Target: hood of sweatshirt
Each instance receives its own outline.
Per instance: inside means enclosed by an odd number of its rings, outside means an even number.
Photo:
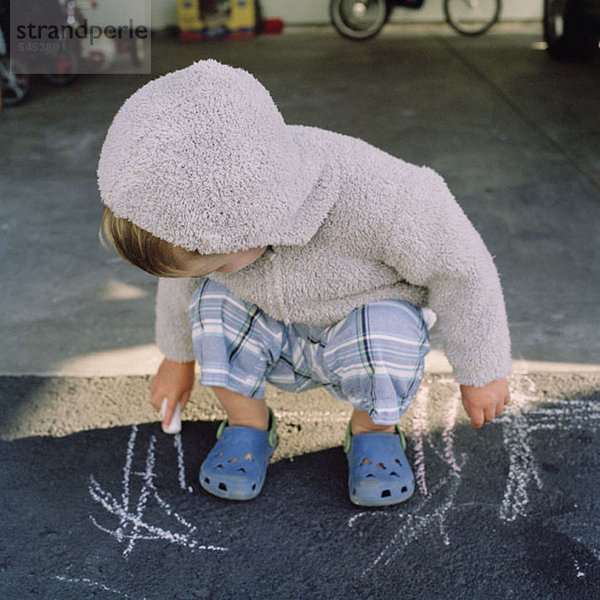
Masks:
[[[205,254],[226,253],[262,246],[305,244],[315,234],[339,195],[339,169],[333,161],[333,134],[316,128],[287,125],[267,90],[248,72],[209,59],[160,77],[143,86],[124,102],[109,128],[101,152],[97,173],[101,200],[118,216],[127,219],[156,236],[178,246]]]

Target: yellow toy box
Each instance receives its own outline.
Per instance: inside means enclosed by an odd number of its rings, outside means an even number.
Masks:
[[[257,6],[255,0],[177,0],[177,24],[179,28],[179,37],[183,40],[202,40],[222,37],[233,38],[249,37],[255,35],[257,20]]]

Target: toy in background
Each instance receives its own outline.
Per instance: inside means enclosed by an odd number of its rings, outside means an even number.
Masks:
[[[129,54],[131,63],[136,66],[141,64],[145,55],[145,41],[137,37],[111,38],[103,36],[95,39],[93,45],[80,43],[78,49],[78,63],[86,67],[84,72],[98,72],[107,71],[116,61],[119,54]],[[99,9],[99,2],[95,0],[58,0],[64,7],[66,21],[68,25],[75,29],[85,25],[87,21],[82,9],[88,11]]]
[[[10,4],[8,0],[0,0],[0,68],[1,86],[0,107],[7,107],[16,105],[23,101],[29,93],[31,86],[31,79],[29,75],[25,73],[19,64],[10,58]]]
[[[254,0],[177,0],[177,24],[179,28],[179,39],[186,41],[192,41],[219,38],[247,38],[255,35],[261,22],[258,2]]]
[[[21,103],[30,94],[32,75],[41,72],[37,69],[41,67],[46,71],[40,77],[54,85],[63,86],[73,82],[78,76],[79,55],[78,40],[65,37],[62,44],[53,44],[53,50],[43,53],[43,61],[33,64],[28,62],[25,55],[11,56],[11,29],[14,30],[16,24],[11,25],[10,0],[0,0],[0,73],[2,80],[2,105],[8,107]],[[59,0],[45,2],[40,4],[35,0],[18,0],[23,14],[35,15],[37,22],[52,25],[70,25],[69,14],[77,14],[77,18],[83,18],[74,0],[63,2]],[[46,33],[46,37],[39,36],[39,45],[42,46],[51,40]],[[69,9],[66,5],[72,5]]]
[[[3,106],[12,106],[22,102],[30,91],[31,83],[30,76],[22,72],[18,65],[8,57],[8,49],[1,26],[0,28],[0,71],[1,83],[0,108]]]
[[[40,76],[53,85],[64,86],[74,82],[81,72],[91,73],[107,71],[117,60],[120,54],[128,54],[132,65],[138,66],[142,64],[146,50],[145,40],[136,37],[112,39],[105,37],[95,38],[93,45],[84,43],[77,35],[68,36],[64,35],[64,43],[58,46],[61,50],[48,52],[44,66],[45,72]],[[11,24],[10,19],[10,0],[0,0],[0,74],[2,82],[2,105],[6,107],[18,104],[24,100],[31,90],[32,74],[40,71],[31,69],[21,56],[11,56],[10,49]],[[21,5],[24,14],[34,14],[38,22],[70,27],[74,31],[88,25],[84,12],[96,10],[99,6],[98,0],[48,0],[41,4],[36,0],[17,0]],[[42,43],[49,40],[39,38]]]

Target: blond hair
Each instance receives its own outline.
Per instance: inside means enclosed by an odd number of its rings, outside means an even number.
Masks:
[[[202,255],[185,250],[177,252],[178,247],[155,236],[127,219],[116,216],[111,209],[105,206],[99,234],[101,242],[105,248],[110,244],[124,260],[152,275],[163,277],[171,277],[184,276],[187,266],[185,257],[194,258],[195,266],[199,271],[201,267],[206,267],[206,275],[216,268],[219,261],[219,255]]]

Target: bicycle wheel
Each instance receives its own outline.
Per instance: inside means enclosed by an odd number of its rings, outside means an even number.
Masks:
[[[572,0],[545,0],[543,21],[544,29],[544,38],[547,44],[547,50],[551,57],[558,60],[592,60],[600,51],[598,46],[600,35],[590,25],[590,20],[583,9],[583,3]]]
[[[350,39],[357,40],[363,40],[371,38],[378,34],[389,18],[391,8],[387,0],[330,0],[330,14],[331,22],[340,34]]]
[[[501,0],[444,0],[444,11],[447,23],[457,32],[463,35],[470,36],[475,36],[480,35],[486,32],[499,20],[501,11]]]

